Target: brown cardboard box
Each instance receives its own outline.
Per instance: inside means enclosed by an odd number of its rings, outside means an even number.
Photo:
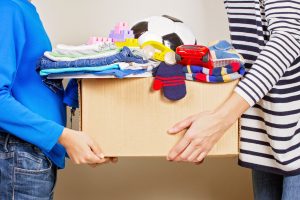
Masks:
[[[123,80],[113,79],[83,79],[81,83],[81,127],[83,131],[93,137],[101,146],[106,156],[130,157],[143,156],[166,156],[171,147],[179,140],[180,135],[174,136],[168,135],[166,130],[179,120],[200,111],[211,110],[221,104],[231,93],[237,82],[217,84],[209,84],[194,82],[187,82],[187,96],[182,100],[175,102],[167,101],[159,91],[152,91],[151,89],[153,78],[132,78]],[[234,155],[238,154],[238,123],[235,123],[228,131],[211,152],[210,155],[224,156],[225,155]]]

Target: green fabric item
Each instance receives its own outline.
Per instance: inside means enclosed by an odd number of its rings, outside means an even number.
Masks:
[[[80,59],[81,57],[94,56],[100,55],[98,56],[108,53],[115,52],[117,53],[121,51],[121,48],[119,48],[115,50],[111,50],[103,51],[100,53],[88,55],[80,56],[72,55],[68,55],[60,54],[56,52],[50,52],[50,55],[56,57],[60,57],[60,58],[64,57],[71,58],[75,58]]]

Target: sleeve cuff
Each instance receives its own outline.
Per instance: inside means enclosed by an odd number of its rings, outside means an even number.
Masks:
[[[244,90],[237,86],[234,90],[234,92],[235,92],[239,95],[246,101],[247,101],[247,103],[251,106],[249,107],[253,107],[256,103],[256,101],[254,101],[252,96],[245,90]]]
[[[47,137],[47,141],[45,143],[44,149],[46,152],[50,152],[57,143],[59,138],[63,132],[63,131],[65,127],[56,123],[51,121],[50,123],[49,130],[49,136]]]

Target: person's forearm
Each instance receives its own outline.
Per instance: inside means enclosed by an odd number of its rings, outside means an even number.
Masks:
[[[246,110],[248,110],[250,106],[244,98],[243,98],[238,94],[234,92],[233,92],[231,96],[222,104],[216,109],[215,109],[214,113],[217,117],[221,118],[224,123],[232,125]]]

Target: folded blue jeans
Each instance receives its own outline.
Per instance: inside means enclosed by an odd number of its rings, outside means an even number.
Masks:
[[[55,165],[35,146],[6,133],[0,132],[0,199],[6,200],[10,199],[21,200],[52,200],[56,179],[57,169]]]
[[[46,57],[45,56],[41,58],[40,62],[38,64],[38,71],[46,69],[68,68],[89,67],[93,67],[110,65],[119,62],[126,62],[128,63],[133,62],[141,64],[144,64],[148,62],[148,61],[139,56],[135,56],[128,47],[124,47],[118,54],[106,57],[94,59],[81,59],[74,61],[62,61],[56,62],[51,60]]]

